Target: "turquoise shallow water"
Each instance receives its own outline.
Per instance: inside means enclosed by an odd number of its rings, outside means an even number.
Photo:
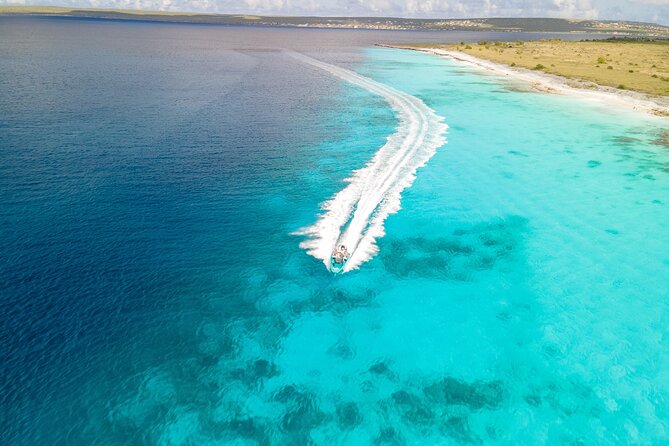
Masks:
[[[659,143],[668,126],[661,119],[568,98],[528,92],[522,86],[441,58],[399,50],[328,45],[326,49],[298,48],[315,58],[338,64],[421,99],[448,123],[447,144],[440,148],[402,195],[402,209],[387,219],[378,254],[355,271],[336,277],[298,246],[303,238],[292,233],[315,222],[320,204],[346,186],[342,181],[368,161],[397,126],[397,119],[381,98],[285,56],[247,39],[246,31],[195,27],[181,46],[164,44],[174,29],[152,25],[89,24],[89,39],[52,38],[37,52],[32,34],[3,49],[15,63],[3,65],[0,80],[10,93],[0,98],[2,266],[2,354],[9,359],[1,372],[0,415],[3,437],[10,444],[661,444],[669,439],[669,363],[667,293],[669,286],[669,149]],[[49,53],[61,51],[55,71]]]
[[[410,402],[405,409],[409,413],[431,405],[429,391],[437,382],[445,399],[454,405],[439,416],[452,416],[453,435],[485,441],[564,444],[581,441],[603,444],[651,443],[666,435],[666,405],[663,373],[667,282],[667,241],[663,227],[667,217],[667,149],[648,142],[657,137],[655,123],[628,113],[617,114],[570,99],[510,91],[494,77],[480,78],[454,63],[409,55],[377,55],[383,62],[379,75],[386,81],[423,98],[450,124],[449,143],[421,173],[403,203],[406,210],[390,222],[380,256],[387,271],[412,283],[388,292],[388,304],[383,314],[394,314],[402,334],[401,349],[392,348],[395,363],[413,364],[404,370]],[[410,77],[393,68],[406,58],[421,67]],[[407,294],[417,296],[418,302],[406,302]],[[409,258],[396,265],[392,256]],[[467,395],[466,410],[457,403]],[[425,373],[417,378],[415,366]]]
[[[669,281],[669,241],[666,233],[669,154],[664,146],[653,144],[662,128],[660,120],[567,98],[517,91],[519,86],[436,57],[391,50],[371,50],[359,72],[421,98],[449,123],[448,142],[419,173],[414,186],[403,194],[402,211],[389,219],[379,255],[359,271],[336,280],[335,300],[288,317],[293,323],[280,344],[274,362],[283,373],[263,383],[269,399],[278,392],[299,408],[300,419],[314,422],[308,432],[318,443],[439,444],[462,443],[507,444],[652,444],[666,437],[668,411],[666,378],[667,292]],[[280,286],[261,300],[278,313],[313,299],[302,278],[279,282]]]

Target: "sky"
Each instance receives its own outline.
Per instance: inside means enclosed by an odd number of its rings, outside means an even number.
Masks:
[[[435,18],[496,17],[549,17],[644,21],[669,25],[669,0],[54,0],[0,0],[0,4],[11,5],[50,5],[84,7],[119,8],[176,11],[220,13],[237,13],[267,15],[384,16]]]

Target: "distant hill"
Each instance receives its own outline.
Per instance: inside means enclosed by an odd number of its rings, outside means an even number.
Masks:
[[[656,36],[669,36],[669,27],[656,24],[624,21],[607,21],[542,18],[491,18],[453,19],[421,19],[386,17],[316,17],[233,15],[186,13],[175,13],[156,11],[109,9],[76,9],[61,7],[42,7],[0,6],[0,15],[62,16],[67,17],[175,22],[239,25],[282,26],[307,27],[367,29],[412,30],[474,30],[520,32],[563,32],[586,33],[626,34]]]

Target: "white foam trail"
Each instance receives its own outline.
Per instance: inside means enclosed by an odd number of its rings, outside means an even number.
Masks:
[[[322,204],[323,213],[315,224],[297,232],[308,237],[299,245],[311,255],[322,260],[329,269],[332,250],[338,244],[345,243],[351,256],[345,266],[345,272],[355,269],[378,253],[376,240],[385,235],[384,224],[386,218],[399,210],[402,191],[413,183],[416,170],[424,165],[445,142],[446,125],[442,122],[444,118],[439,116],[419,99],[346,69],[320,61],[296,52],[286,52],[301,61],[324,70],[348,82],[384,98],[396,113],[399,123],[394,133],[388,137],[386,142],[375,154],[366,166],[354,172],[346,181],[348,185],[329,200]]]

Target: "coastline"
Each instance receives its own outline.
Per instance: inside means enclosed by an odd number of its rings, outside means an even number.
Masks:
[[[360,29],[420,31],[469,31],[502,32],[563,33],[638,35],[660,37],[669,37],[669,26],[650,23],[621,21],[573,20],[562,18],[461,18],[457,19],[347,16],[330,16],[322,17],[313,15],[303,16],[239,14],[226,14],[191,11],[167,11],[143,9],[113,8],[87,8],[60,6],[11,5],[0,5],[0,17],[17,16],[67,17],[130,20],[143,20],[159,22],[224,24],[231,25],[247,25],[341,29]]]
[[[565,77],[507,65],[479,58],[461,52],[432,47],[417,47],[409,45],[391,45],[377,44],[381,47],[411,50],[448,58],[502,76],[506,76],[524,82],[535,91],[556,94],[569,95],[596,102],[613,104],[617,106],[639,111],[661,117],[669,117],[669,97],[662,98],[631,90],[621,90],[611,87],[604,86],[588,81],[582,81]]]

